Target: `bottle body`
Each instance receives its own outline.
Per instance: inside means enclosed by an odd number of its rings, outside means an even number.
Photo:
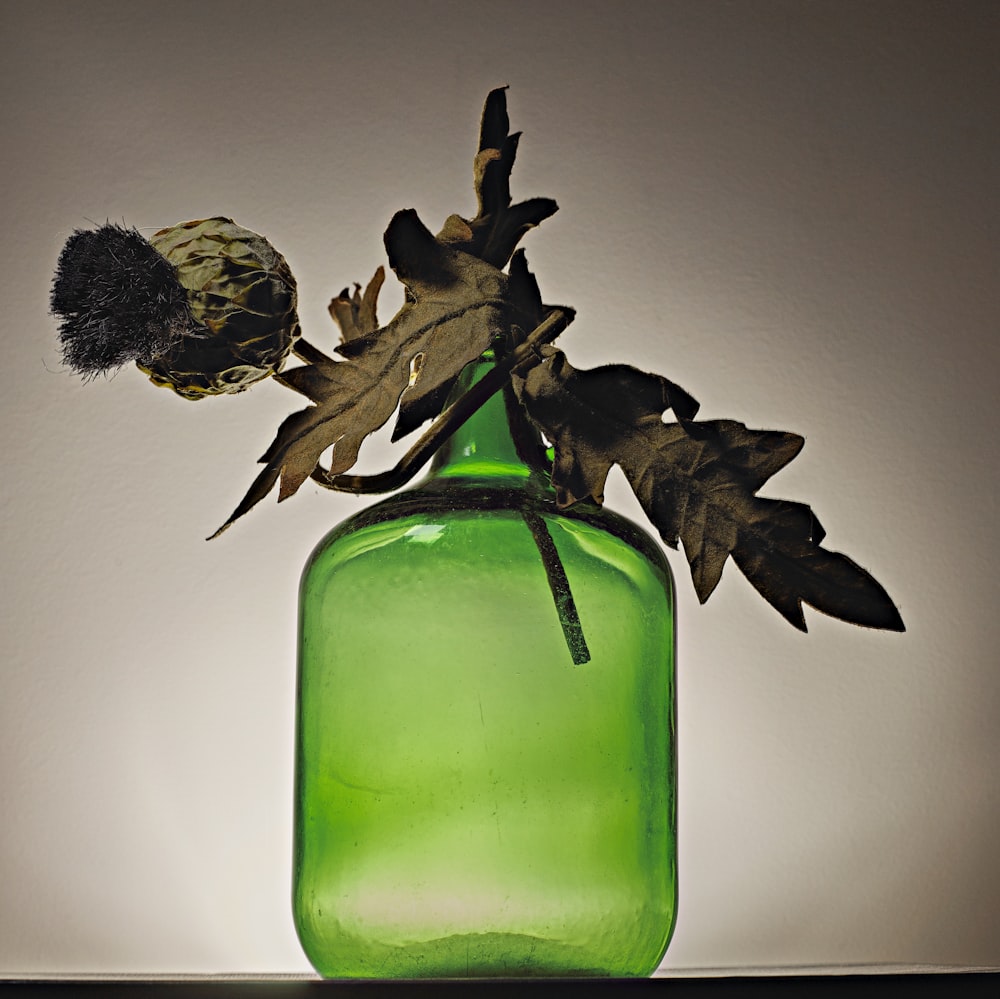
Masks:
[[[674,611],[672,578],[660,547],[635,524],[596,507],[558,512],[548,477],[523,457],[530,450],[511,397],[493,396],[438,452],[427,480],[346,520],[320,543],[307,563],[300,586],[293,902],[296,929],[307,956],[322,975],[335,978],[643,976],[655,970],[670,938],[676,909]],[[462,377],[468,386],[489,366],[485,361]]]
[[[558,514],[547,504],[501,492],[398,497],[335,530],[311,558],[302,582],[296,806],[295,911],[300,938],[313,965],[327,977],[433,977],[649,974],[661,959],[673,924],[676,895],[673,622],[670,572],[634,542],[637,529],[608,513],[582,520]],[[591,658],[578,666],[572,660],[525,512],[525,504],[538,507],[569,581]]]

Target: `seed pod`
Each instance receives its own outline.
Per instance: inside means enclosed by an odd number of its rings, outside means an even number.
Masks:
[[[137,364],[155,384],[169,386],[185,398],[198,399],[205,395],[238,392],[279,370],[300,334],[296,310],[297,297],[295,280],[285,260],[264,237],[220,217],[183,223],[160,231],[150,238],[151,245],[174,267],[178,281],[186,289],[190,313],[201,329],[180,336],[171,347],[147,362]]]

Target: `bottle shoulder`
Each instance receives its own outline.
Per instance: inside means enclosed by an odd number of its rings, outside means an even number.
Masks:
[[[672,580],[672,574],[661,544],[638,524],[613,510],[590,503],[579,503],[562,511],[556,506],[554,492],[545,485],[511,488],[472,481],[461,483],[432,479],[373,504],[347,518],[325,535],[310,557],[310,564],[335,546],[346,544],[367,546],[365,539],[377,539],[379,547],[397,538],[432,537],[432,529],[442,525],[460,523],[473,532],[479,524],[484,531],[492,521],[522,521],[527,514],[541,517],[547,524],[580,536],[581,532],[597,537],[604,536],[606,542],[628,548],[642,556],[667,578]]]

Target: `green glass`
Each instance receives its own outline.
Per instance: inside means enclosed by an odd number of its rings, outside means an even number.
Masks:
[[[424,481],[343,522],[320,543],[307,563],[301,582],[293,916],[305,953],[322,976],[340,978],[646,976],[656,969],[672,933],[676,906],[674,614],[672,577],[659,545],[629,520],[597,508],[557,512],[548,478],[522,461],[512,438],[503,393],[498,393],[440,449]],[[574,663],[572,634],[577,618],[551,587],[564,571],[590,660]],[[467,384],[482,373],[482,364],[463,376]]]

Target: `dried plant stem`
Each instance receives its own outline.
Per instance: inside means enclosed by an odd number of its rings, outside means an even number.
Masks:
[[[305,362],[313,364],[323,362],[333,363],[333,359],[311,343],[300,337],[295,343],[292,349],[293,353]]]

